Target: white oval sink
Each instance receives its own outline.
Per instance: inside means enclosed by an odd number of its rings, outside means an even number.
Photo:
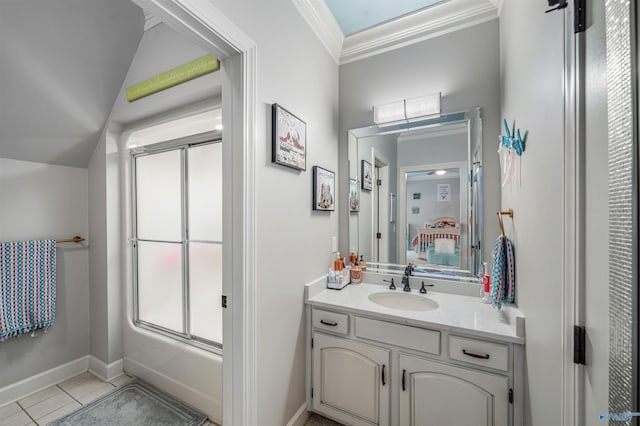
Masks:
[[[424,296],[417,295],[406,293],[398,293],[381,292],[370,294],[368,297],[370,301],[381,306],[400,310],[417,311],[429,311],[437,309],[440,305],[438,303]]]

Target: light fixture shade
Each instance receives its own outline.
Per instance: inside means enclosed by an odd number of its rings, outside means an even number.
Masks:
[[[380,124],[384,124],[396,122],[405,121],[406,120],[405,111],[404,100],[395,102],[382,105],[375,106],[373,107],[374,115],[374,123],[379,125]]]
[[[405,100],[405,110],[406,116],[409,121],[414,118],[421,118],[426,116],[439,115],[441,111],[441,93],[424,96],[417,98],[409,99]]]

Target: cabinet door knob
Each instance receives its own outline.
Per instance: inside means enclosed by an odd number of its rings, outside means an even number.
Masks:
[[[462,353],[465,355],[475,358],[484,359],[489,359],[491,355],[487,354],[483,355],[477,354],[470,352],[466,351],[466,349],[462,349]]]
[[[382,385],[384,386],[386,385],[386,381],[385,372],[386,367],[383,363],[382,368]]]
[[[405,391],[406,389],[406,371],[407,370],[403,369],[402,374],[402,390]]]
[[[335,321],[330,321],[322,319],[321,321],[320,319],[320,323],[324,325],[331,326],[336,326],[339,324]]]

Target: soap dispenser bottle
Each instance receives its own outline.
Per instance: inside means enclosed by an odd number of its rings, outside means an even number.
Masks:
[[[362,272],[366,271],[366,263],[364,259],[363,260],[363,255],[361,255],[360,258],[358,266],[359,266]]]

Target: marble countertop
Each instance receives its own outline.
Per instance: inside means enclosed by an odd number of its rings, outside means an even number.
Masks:
[[[429,298],[438,303],[440,307],[431,311],[412,311],[400,310],[381,306],[369,300],[369,294],[384,292],[393,293],[402,293],[402,289],[390,290],[385,286],[367,283],[356,285],[350,284],[341,290],[321,289],[317,285],[315,291],[309,291],[304,302],[314,307],[338,310],[345,310],[355,313],[406,324],[433,328],[441,330],[452,331],[511,343],[524,344],[524,316],[517,308],[510,306],[505,306],[500,310],[482,302],[481,298],[431,291],[427,295],[423,295],[414,290],[410,294]]]

